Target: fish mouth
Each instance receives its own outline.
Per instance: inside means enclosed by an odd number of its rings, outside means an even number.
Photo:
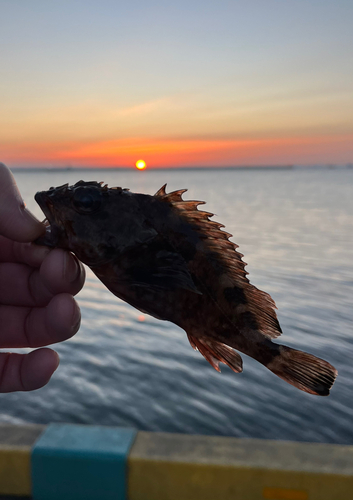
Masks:
[[[46,228],[45,233],[35,240],[36,244],[54,248],[55,247],[67,248],[68,240],[62,222],[56,217],[54,205],[45,191],[35,193],[35,199],[42,210],[45,216],[43,223]]]

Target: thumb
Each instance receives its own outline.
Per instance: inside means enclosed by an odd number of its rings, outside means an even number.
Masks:
[[[4,236],[10,239],[21,242],[28,242],[32,241],[41,235],[45,229],[44,225],[32,215],[30,211],[26,208],[18,189],[14,178],[11,172],[4,164],[0,163],[0,235]]]

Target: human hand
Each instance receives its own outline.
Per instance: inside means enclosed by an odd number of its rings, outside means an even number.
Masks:
[[[31,243],[45,231],[45,226],[34,217],[25,207],[11,172],[0,162],[0,348],[41,347],[68,339],[78,331],[80,324],[80,310],[73,297],[83,286],[85,275],[83,265],[69,252],[58,249],[51,249]],[[28,354],[0,353],[0,392],[24,391],[35,390],[47,384],[59,363],[58,354],[51,349],[43,348],[32,351]]]

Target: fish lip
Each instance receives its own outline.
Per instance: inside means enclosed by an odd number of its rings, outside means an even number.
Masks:
[[[53,208],[53,204],[50,200],[48,196],[45,191],[41,192],[37,192],[35,195],[35,200],[38,204],[42,210],[44,214],[48,220],[50,224],[54,222]]]
[[[44,191],[35,193],[35,199],[38,204],[42,210],[48,221],[49,225],[46,225],[46,229],[45,233],[35,240],[36,244],[55,248],[59,245],[60,241],[64,239],[67,240],[65,232],[62,226],[57,223],[54,212],[54,205],[50,199],[46,191]]]

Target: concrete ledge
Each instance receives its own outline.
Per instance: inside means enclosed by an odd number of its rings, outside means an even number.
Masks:
[[[44,426],[34,425],[19,426],[11,425],[0,425],[0,495],[23,495],[21,496],[31,495],[31,453],[32,447],[37,439],[45,428]]]
[[[352,498],[353,484],[353,446],[343,446],[215,437],[139,432],[130,453],[128,461],[129,473],[128,481],[129,500],[236,500],[259,500],[263,499],[276,500],[348,500]]]
[[[136,431],[116,428],[54,424],[50,426],[22,426],[0,425],[0,495],[28,496],[33,495],[34,500],[83,500],[120,500],[220,500],[351,500],[353,488],[353,446],[316,444],[160,433],[138,432],[131,446]],[[127,482],[127,497],[124,491]]]

